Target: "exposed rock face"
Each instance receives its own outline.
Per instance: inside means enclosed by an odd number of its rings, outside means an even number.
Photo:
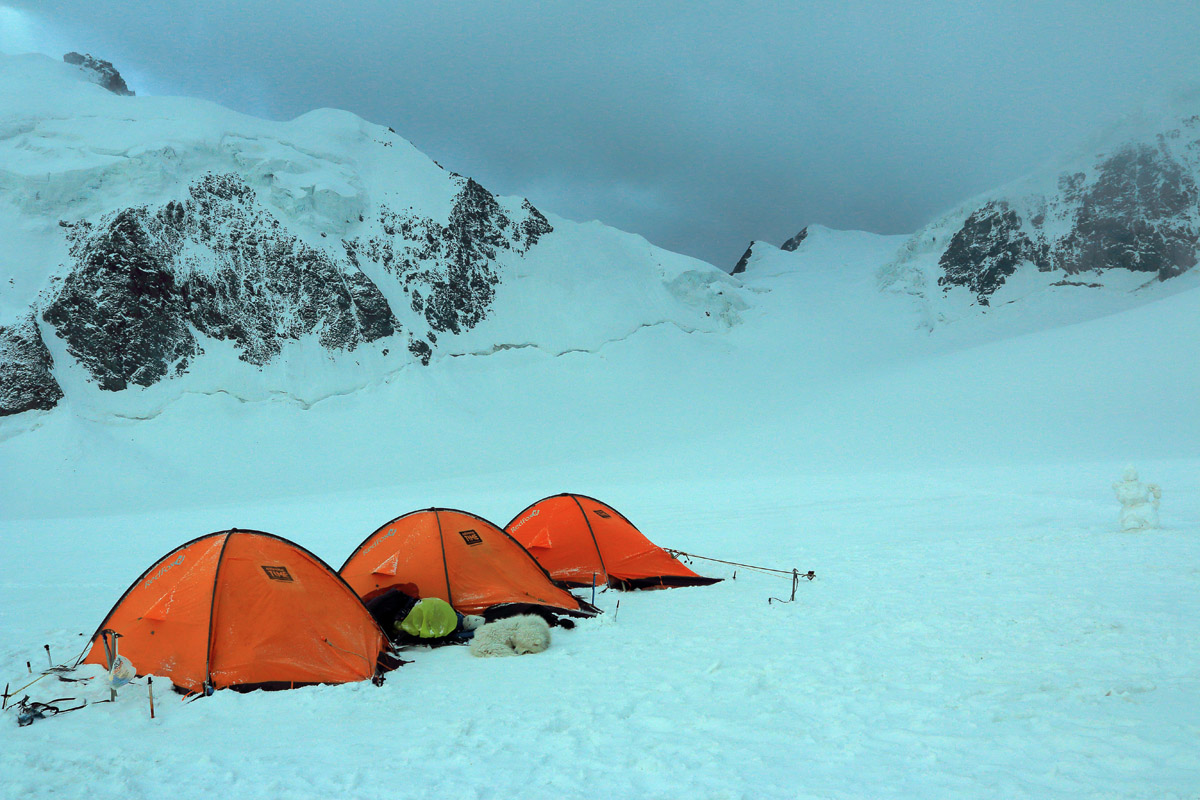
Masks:
[[[996,201],[987,204],[973,213],[954,235],[938,264],[945,274],[938,279],[939,286],[962,285],[976,293],[980,305],[988,305],[987,296],[993,292],[1026,261],[1032,262],[1042,269],[1047,269],[1045,244],[1036,244],[1023,232],[1020,218],[1004,201]]]
[[[1055,265],[1071,274],[1114,267],[1155,274],[1163,280],[1179,275],[1197,264],[1197,246],[1200,239],[1196,216],[1200,194],[1193,176],[1166,152],[1143,144],[1122,149],[1100,165],[1099,174],[1094,182],[1076,191],[1084,176],[1076,175],[1064,180],[1063,196],[1078,203],[1074,228],[1054,249]]]
[[[784,242],[781,248],[783,251],[792,252],[796,250],[799,246],[808,236],[808,228],[805,227],[793,237]]]
[[[19,323],[9,326],[0,326],[0,417],[32,410],[47,410],[54,407],[63,396],[63,392],[51,372],[53,361],[32,315]]]
[[[498,251],[507,249],[522,255],[553,229],[545,217],[526,201],[523,206],[524,219],[515,223],[505,214],[493,195],[473,180],[465,179],[461,190],[455,197],[448,222],[444,225],[425,217],[399,214],[386,207],[379,209],[381,233],[364,243],[353,241],[344,244],[354,264],[361,258],[368,258],[381,264],[400,281],[405,291],[410,293],[412,310],[423,315],[432,331],[458,333],[473,327],[486,318],[494,297],[499,276],[495,262]]]
[[[63,55],[63,62],[78,66],[88,77],[93,82],[115,94],[125,96],[133,96],[135,93],[129,89],[121,75],[110,62],[94,58],[89,54],[71,52]]]
[[[67,227],[74,263],[43,315],[67,342],[69,353],[87,367],[102,389],[119,390],[131,385],[148,386],[169,375],[182,373],[202,351],[193,331],[236,344],[242,360],[262,366],[279,353],[283,341],[315,333],[326,348],[351,350],[361,343],[392,335],[398,324],[383,294],[365,275],[299,240],[258,204],[253,191],[237,176],[208,174],[191,186],[188,199],[155,209],[139,206],[107,215],[96,226],[85,221]]]
[[[1057,193],[989,202],[972,212],[951,238],[940,259],[938,284],[944,287],[961,286],[973,292],[981,305],[1019,269],[1025,267],[1042,271],[1060,270],[1071,276],[1120,269],[1146,273],[1160,281],[1175,277],[1195,266],[1200,254],[1200,196],[1196,176],[1200,174],[1200,116],[1184,121],[1181,128],[1158,137],[1156,147],[1142,141],[1118,148],[1097,161],[1093,170],[1069,173],[1059,177]]]
[[[346,351],[400,332],[400,324],[382,291],[361,269],[362,259],[372,259],[396,276],[429,327],[408,335],[408,350],[421,364],[429,364],[439,332],[462,333],[489,316],[500,276],[496,258],[501,249],[523,254],[553,227],[526,201],[520,220],[510,219],[493,195],[473,180],[463,179],[447,223],[380,208],[379,233],[366,243],[342,241],[343,255],[334,256],[301,240],[257,200],[254,190],[235,174],[208,174],[191,184],[187,197],[156,208],[143,206],[123,209],[92,222],[64,223],[73,262],[45,306],[43,317],[67,343],[68,352],[85,366],[102,389],[116,391],[182,374],[204,353],[199,335],[234,343],[242,361],[262,366],[281,353],[284,342],[313,334],[326,349]]]
[[[753,241],[748,247],[732,270],[731,274],[734,275],[740,274],[745,272],[749,261],[753,253]]]

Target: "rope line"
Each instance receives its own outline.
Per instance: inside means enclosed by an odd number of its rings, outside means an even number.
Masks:
[[[791,578],[797,570],[784,570],[735,562],[702,556],[668,548],[664,548],[668,553],[674,557],[684,556],[690,558],[694,558],[749,569],[757,570],[765,573],[778,574]],[[810,571],[809,573],[800,573],[800,577],[805,577],[811,580],[816,574]]]
[[[367,666],[369,671],[374,672],[374,671],[368,659],[360,653],[356,653],[341,647],[333,643],[328,638],[324,637],[321,639],[332,648],[364,661]]]

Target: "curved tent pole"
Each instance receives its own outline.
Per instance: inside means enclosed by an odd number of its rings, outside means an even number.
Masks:
[[[586,511],[583,507],[580,501],[580,495],[571,494],[569,495],[579,509],[582,516],[587,526],[604,575],[606,585],[610,582],[610,578],[592,526],[589,519]],[[601,502],[584,496],[584,499],[588,499],[594,502]]]

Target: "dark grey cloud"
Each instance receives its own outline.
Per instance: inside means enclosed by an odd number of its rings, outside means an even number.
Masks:
[[[852,2],[761,3],[747,2],[385,2],[115,0],[0,0],[42,27],[25,35],[110,58],[142,93],[194,95],[262,116],[289,118],[321,106],[340,107],[392,127],[432,157],[502,193],[528,196],[536,204],[566,217],[600,220],[729,268],[752,237],[779,242],[809,222],[888,233],[910,232],[953,203],[1024,173],[1150,98],[1200,80],[1200,3],[1188,2]]]

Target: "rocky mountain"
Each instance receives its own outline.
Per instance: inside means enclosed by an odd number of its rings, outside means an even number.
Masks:
[[[0,57],[0,83],[14,99],[0,111],[0,260],[6,280],[0,287],[0,416],[53,408],[64,397],[97,413],[144,416],[184,393],[225,393],[249,399],[290,398],[305,405],[386,379],[396,369],[430,366],[437,358],[533,347],[549,354],[591,350],[652,325],[673,325],[686,330],[717,330],[736,323],[743,302],[734,280],[710,265],[653,247],[642,238],[601,226],[548,218],[525,199],[498,197],[473,180],[444,170],[391,131],[342,112],[321,110],[284,123],[253,119],[202,101],[141,97],[91,84],[98,60],[84,60],[77,69],[39,57]]]
[[[123,96],[132,96],[136,93],[129,89],[123,78],[111,62],[95,58],[89,54],[81,54],[74,51],[63,55],[63,62],[76,66],[84,74],[85,78],[115,94]]]
[[[919,297],[926,305],[930,321],[963,312],[967,307],[986,308],[1024,300],[1038,294],[1119,293],[1136,302],[1139,293],[1159,294],[1172,288],[1167,284],[1195,267],[1200,252],[1200,114],[1175,109],[1168,115],[1126,123],[1084,154],[1065,159],[1051,169],[965,203],[913,236],[880,274],[885,288]]]

